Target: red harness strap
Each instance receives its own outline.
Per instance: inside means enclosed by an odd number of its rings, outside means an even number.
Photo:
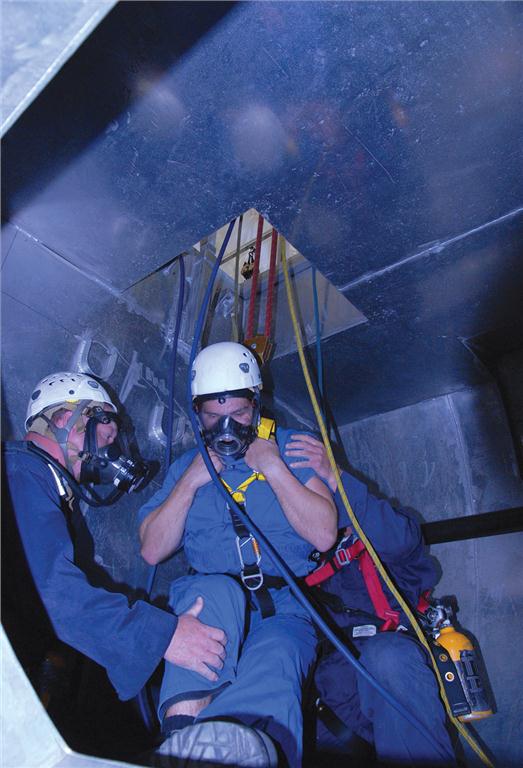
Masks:
[[[332,576],[343,567],[347,565],[353,560],[358,559],[359,568],[361,572],[370,598],[377,616],[383,620],[383,624],[379,631],[395,631],[399,625],[400,617],[400,612],[392,609],[383,589],[377,569],[362,541],[359,539],[349,547],[343,547],[343,541],[332,557],[327,559],[314,571],[305,578],[305,583],[309,586],[317,586]],[[417,608],[423,614],[429,606],[428,600],[431,590],[427,590],[420,596]]]
[[[399,625],[400,617],[400,612],[392,610],[389,602],[383,590],[379,576],[375,565],[367,550],[365,548],[359,559],[359,567],[363,577],[366,587],[375,610],[378,617],[384,620],[384,624],[381,626],[380,631],[395,631]]]
[[[432,589],[427,589],[420,595],[417,607],[417,611],[424,614],[430,606],[430,600]]]
[[[341,544],[336,550],[331,558],[326,559],[317,569],[305,577],[305,583],[309,586],[316,586],[329,578],[344,566],[349,564],[353,560],[359,557],[365,548],[361,540],[357,540],[353,545],[344,548]]]
[[[259,272],[263,226],[264,220],[260,213],[258,219],[258,223],[255,250],[254,271],[253,271],[248,312],[247,323],[245,337],[250,339],[254,334],[255,305]]]

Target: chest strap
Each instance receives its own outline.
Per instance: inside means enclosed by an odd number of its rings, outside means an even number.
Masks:
[[[240,563],[240,578],[243,585],[250,593],[254,593],[263,618],[275,615],[274,602],[264,582],[264,575],[260,566],[261,558],[261,551],[258,541],[239,517],[231,506],[227,506],[236,536],[236,545]],[[266,481],[263,473],[254,472],[234,490],[224,479],[220,478],[222,483],[242,510],[245,512],[246,490],[256,480]],[[251,563],[244,560],[249,559],[248,554],[244,558],[244,552],[248,553],[249,549],[253,557]]]
[[[245,588],[252,592],[257,590],[263,585],[263,574],[259,565],[261,561],[261,549],[256,539],[230,505],[227,505],[236,535],[236,545],[241,567],[240,576]],[[222,483],[239,506],[245,511],[245,491],[256,480],[266,480],[262,473],[254,472],[234,490],[224,479],[220,478]],[[248,558],[251,562],[245,562],[244,552],[248,553],[249,549],[254,557]]]
[[[222,483],[232,496],[234,500],[241,504],[245,504],[245,492],[250,485],[257,480],[266,481],[265,476],[261,473],[253,471],[251,475],[245,480],[234,490],[232,488],[224,479],[220,477]]]

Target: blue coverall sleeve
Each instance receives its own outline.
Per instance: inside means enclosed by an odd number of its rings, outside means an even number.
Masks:
[[[393,507],[388,501],[379,499],[371,494],[365,484],[345,471],[341,471],[341,476],[344,489],[353,510],[360,525],[378,553],[387,563],[399,563],[410,557],[417,549],[423,546],[420,524],[406,510]],[[349,518],[339,491],[335,492],[335,501],[338,511],[339,527],[343,528],[351,525]]]
[[[138,693],[161,661],[176,628],[177,617],[140,600],[130,606],[127,597],[122,594],[95,587],[90,583],[85,573],[75,565],[73,546],[56,487],[49,469],[44,464],[35,466],[33,461],[33,468],[29,464],[10,467],[7,474],[11,501],[22,543],[34,582],[57,636],[62,640],[104,667],[120,698],[129,699]]]
[[[184,454],[171,465],[165,477],[163,484],[141,508],[138,512],[138,526],[142,523],[148,515],[165,501],[173,489],[188,466],[189,466],[197,452],[195,449]],[[183,546],[183,540],[180,546]]]
[[[314,470],[308,467],[304,468],[298,467],[291,467],[290,464],[299,462],[295,457],[287,456],[285,452],[287,443],[291,441],[291,436],[295,434],[305,434],[313,436],[311,433],[300,430],[294,430],[278,428],[277,431],[277,443],[280,450],[280,454],[282,459],[291,473],[304,485],[313,477],[318,477]]]

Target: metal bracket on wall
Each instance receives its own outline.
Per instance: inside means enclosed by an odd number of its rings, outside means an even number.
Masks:
[[[167,398],[169,394],[167,386],[164,379],[157,377],[152,369],[142,364],[138,359],[138,353],[134,350],[128,368],[126,375],[120,389],[119,396],[121,402],[125,403],[135,385],[140,388],[150,387],[154,392],[161,405],[164,405],[162,398]]]
[[[154,404],[150,414],[147,431],[150,439],[157,441],[164,447],[167,445],[167,436],[163,428],[163,418],[165,410],[165,406],[158,402]]]
[[[165,447],[167,444],[168,437],[165,432],[163,426],[163,420],[167,406],[157,401],[154,405],[151,411],[148,424],[148,435],[151,440],[155,440]],[[174,443],[182,439],[185,433],[187,420],[183,413],[174,419],[173,427],[173,431],[170,442]]]
[[[142,372],[143,366],[138,360],[138,356],[136,351],[133,350],[131,362],[130,362],[123,382],[119,392],[119,398],[122,404],[125,403],[135,385],[143,389],[146,385],[142,381],[143,377]]]
[[[71,362],[71,370],[89,374],[102,380],[107,381],[114,371],[118,357],[118,351],[116,347],[93,338],[90,334],[86,333],[79,337],[79,342]],[[98,369],[93,368],[92,362],[89,358],[91,352],[95,345],[102,348],[104,355],[102,362],[99,365]]]

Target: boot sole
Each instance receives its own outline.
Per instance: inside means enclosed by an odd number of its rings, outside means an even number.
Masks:
[[[234,723],[209,721],[189,726],[171,734],[157,751],[158,755],[175,758],[172,762],[161,762],[165,766],[174,765],[180,768],[210,768],[214,766],[231,765],[247,768],[275,768],[277,764],[277,755],[273,744],[266,735],[251,728]]]

